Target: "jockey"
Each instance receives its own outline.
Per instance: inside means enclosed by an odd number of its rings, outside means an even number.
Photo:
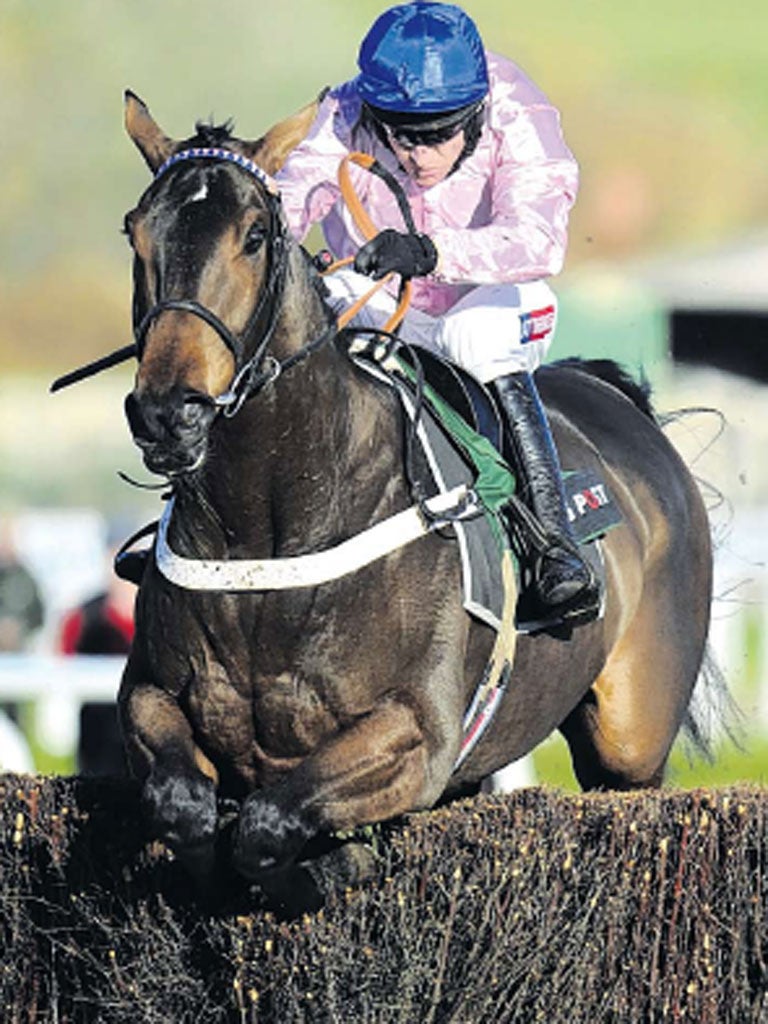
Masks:
[[[527,617],[544,623],[565,620],[577,624],[593,620],[599,611],[600,589],[588,564],[581,557],[567,517],[558,458],[532,374],[547,353],[555,329],[557,301],[545,279],[561,270],[567,241],[567,220],[578,186],[578,166],[562,138],[557,110],[513,62],[485,51],[476,26],[463,10],[450,4],[417,0],[392,7],[380,16],[360,44],[358,77],[329,91],[306,138],[292,151],[277,178],[289,227],[301,242],[314,223],[321,223],[330,249],[338,258],[355,254],[354,270],[344,268],[325,277],[333,307],[338,313],[371,288],[369,283],[391,271],[414,279],[411,307],[401,327],[402,337],[456,362],[484,382],[492,382],[505,414],[512,463],[521,483],[521,494],[548,536],[545,548],[535,559]],[[406,193],[418,234],[408,233],[395,199],[384,182],[354,165],[351,170],[354,185],[380,233],[366,242],[341,199],[336,177],[341,158],[354,150],[368,152],[396,176]],[[395,309],[396,295],[382,288],[352,322],[380,328]]]

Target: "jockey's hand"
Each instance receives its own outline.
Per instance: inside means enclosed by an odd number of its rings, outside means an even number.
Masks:
[[[385,229],[368,242],[358,251],[354,263],[354,270],[378,280],[390,272],[395,272],[406,278],[428,275],[436,268],[438,256],[437,251],[429,236],[422,234],[402,233],[392,229]]]

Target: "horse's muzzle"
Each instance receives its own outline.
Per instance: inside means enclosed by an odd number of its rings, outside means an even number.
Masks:
[[[175,389],[161,396],[133,391],[125,399],[125,412],[134,441],[141,450],[145,465],[150,472],[168,476],[178,476],[199,469],[206,456],[209,430],[216,413],[216,406],[209,397],[196,392]]]

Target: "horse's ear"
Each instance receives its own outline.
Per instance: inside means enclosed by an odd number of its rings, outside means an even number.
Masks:
[[[147,107],[141,99],[129,90],[125,91],[125,126],[128,133],[142,154],[150,169],[155,172],[169,156],[173,153],[176,143],[166,135],[153,119]]]
[[[275,125],[260,139],[247,145],[248,155],[272,176],[281,168],[290,152],[305,138],[315,119],[321,102],[328,90],[324,90],[317,99],[308,104],[296,113]]]

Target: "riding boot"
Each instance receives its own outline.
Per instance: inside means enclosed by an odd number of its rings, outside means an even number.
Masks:
[[[507,421],[507,435],[511,451],[511,464],[518,477],[519,496],[541,526],[545,542],[533,545],[528,592],[521,595],[518,618],[524,622],[585,624],[596,618],[600,607],[600,587],[589,565],[581,555],[567,515],[559,461],[545,413],[531,374],[520,372],[498,378],[493,381]]]

